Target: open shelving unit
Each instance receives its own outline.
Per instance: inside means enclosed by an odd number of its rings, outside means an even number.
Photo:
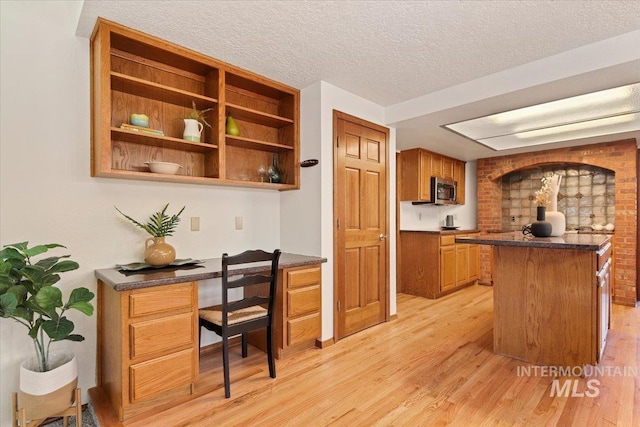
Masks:
[[[293,88],[133,29],[99,18],[91,39],[92,151],[92,176],[177,182],[229,185],[286,190],[299,189],[299,91]],[[193,102],[198,110],[207,110],[201,142],[183,140],[184,120],[192,109]],[[162,131],[162,135],[119,128],[134,113],[149,116],[149,128]],[[175,175],[152,174],[144,163],[150,161],[177,162],[184,167]],[[275,155],[282,174],[282,183],[269,183],[261,172],[271,166]],[[240,136],[225,135],[225,124],[227,115],[232,115],[240,130]]]

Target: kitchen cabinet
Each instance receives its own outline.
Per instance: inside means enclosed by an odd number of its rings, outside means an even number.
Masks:
[[[400,201],[427,202],[432,202],[431,197],[431,176],[457,181],[458,184],[457,189],[458,193],[457,204],[464,204],[465,184],[465,162],[425,150],[421,148],[406,150],[400,152],[401,171],[400,182]]]
[[[462,161],[455,161],[454,164],[453,180],[458,183],[457,188],[457,203],[461,205],[465,204],[465,173],[466,163]]]
[[[432,157],[432,153],[421,149],[405,150],[400,153],[401,169],[401,190],[400,201],[431,201],[431,195]]]
[[[299,90],[138,31],[99,18],[91,38],[92,158],[91,176],[203,184],[212,184],[290,190],[299,188]],[[194,107],[202,112],[206,122],[199,142],[183,140],[184,120]],[[178,162],[182,167],[176,175],[151,173],[144,163],[149,161]],[[149,116],[149,128],[121,128],[133,113]],[[281,183],[270,183],[266,171],[273,161],[275,155],[282,177]],[[225,132],[226,117],[231,115],[240,129],[240,135],[230,135]]]
[[[455,237],[469,237],[479,235],[474,231],[461,231],[455,232],[447,232],[443,235],[439,232],[400,231],[401,257],[399,292],[430,298],[437,298],[473,284],[478,281],[479,257],[478,246],[473,244],[455,243]]]
[[[594,365],[602,360],[609,326],[612,246],[610,236],[594,234],[567,234],[555,239],[536,239],[512,233],[495,233],[464,241],[493,246],[493,341],[494,352],[530,363],[546,366],[575,366]]]

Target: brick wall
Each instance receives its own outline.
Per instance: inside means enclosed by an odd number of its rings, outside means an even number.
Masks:
[[[613,298],[614,303],[631,306],[636,304],[636,279],[637,211],[637,169],[637,147],[635,139],[630,139],[605,143],[489,158],[478,160],[477,176],[478,208],[478,228],[483,232],[502,229],[502,188],[501,177],[506,174],[523,168],[556,163],[571,163],[591,165],[615,171],[615,210],[614,265],[614,275]],[[491,246],[481,246],[481,282],[491,283]]]

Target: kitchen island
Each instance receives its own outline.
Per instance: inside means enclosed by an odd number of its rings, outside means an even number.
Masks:
[[[539,365],[554,366],[579,366],[587,364],[594,365],[601,359],[606,343],[606,337],[609,326],[611,265],[611,235],[565,233],[562,237],[541,238],[526,236],[519,232],[486,234],[475,237],[456,238],[456,243],[473,243],[493,246],[494,324],[494,352]]]

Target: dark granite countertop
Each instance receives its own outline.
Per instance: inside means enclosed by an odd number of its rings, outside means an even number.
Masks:
[[[456,238],[456,243],[470,243],[470,240],[477,244],[501,246],[508,246],[531,247],[557,249],[570,249],[592,251],[598,251],[611,241],[611,235],[601,234],[597,234],[567,233],[560,237],[534,237],[530,235],[525,236],[519,231],[514,232],[483,234],[477,237]]]
[[[191,281],[197,281],[221,277],[221,258],[203,260],[202,264],[176,267],[166,267],[155,269],[147,269],[139,271],[121,271],[116,268],[110,268],[95,270],[95,276],[117,291],[122,291],[170,284]],[[282,253],[279,260],[279,268],[290,268],[327,262],[326,258],[287,253]],[[269,262],[255,263],[248,267],[233,269],[235,274],[249,274],[267,270],[271,267]]]
[[[476,233],[480,231],[479,229],[453,229],[455,230],[447,229],[435,229],[431,230],[400,230],[400,233],[411,233],[415,232],[418,233],[437,234],[446,235],[457,234],[461,234]]]

